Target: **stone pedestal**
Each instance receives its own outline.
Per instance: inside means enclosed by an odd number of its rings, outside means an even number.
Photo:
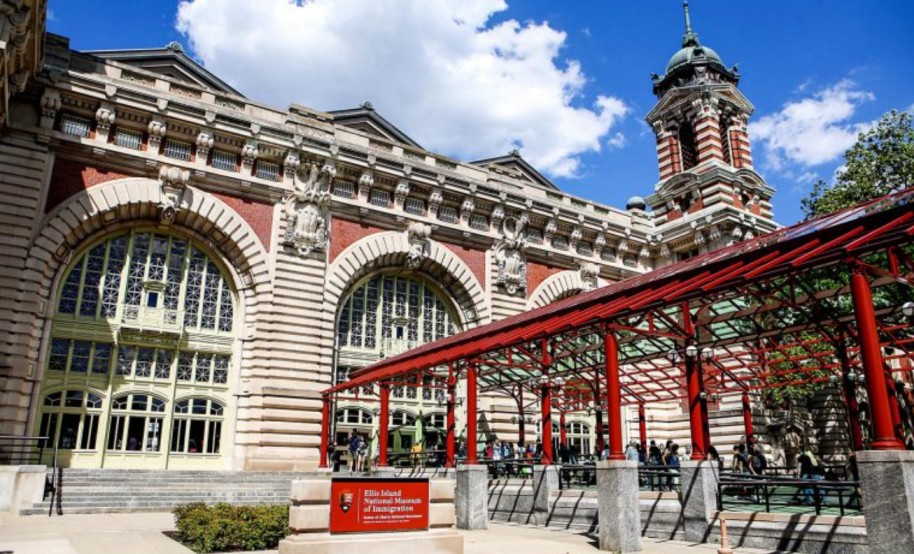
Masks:
[[[534,497],[533,508],[534,522],[536,525],[547,526],[550,514],[550,504],[552,491],[559,490],[560,466],[552,465],[538,465],[533,467],[533,479]]]
[[[641,535],[641,515],[639,505],[639,490],[638,463],[634,461],[605,461],[596,463],[598,498],[599,549],[617,552],[638,552],[643,549]]]
[[[883,554],[910,553],[914,548],[914,451],[858,451],[856,455],[859,471],[869,548],[870,554]]]
[[[487,529],[488,515],[488,468],[483,465],[461,465],[457,467],[456,478],[455,504],[456,512],[456,525],[458,529],[470,530]]]
[[[691,542],[707,542],[711,531],[714,514],[717,510],[718,472],[718,463],[714,461],[683,461],[681,467],[682,511],[685,539]]]
[[[454,500],[455,496],[455,482],[451,479],[433,479],[429,481],[429,531],[330,534],[331,479],[303,479],[292,482],[289,527],[292,533],[279,543],[279,554],[464,554],[463,537],[454,530],[455,516]]]

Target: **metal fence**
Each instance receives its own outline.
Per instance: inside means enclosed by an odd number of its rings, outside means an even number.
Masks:
[[[857,515],[863,512],[859,482],[843,480],[821,480],[722,472],[720,476],[718,490],[718,509],[723,510],[759,512],[804,513],[813,513],[820,515],[826,512],[841,515]]]

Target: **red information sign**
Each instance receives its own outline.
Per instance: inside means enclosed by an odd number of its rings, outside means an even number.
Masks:
[[[360,533],[426,530],[429,526],[429,479],[333,478],[331,488],[330,533]]]

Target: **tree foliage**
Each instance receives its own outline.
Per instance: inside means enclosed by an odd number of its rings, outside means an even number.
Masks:
[[[802,209],[808,219],[823,216],[880,196],[914,185],[914,126],[911,113],[894,110],[883,116],[877,124],[869,130],[860,134],[856,143],[845,152],[845,168],[838,175],[834,184],[830,185],[823,180],[819,180],[808,197],[802,200]]]

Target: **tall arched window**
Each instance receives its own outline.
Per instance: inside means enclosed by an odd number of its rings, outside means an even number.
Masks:
[[[100,465],[170,467],[170,453],[220,453],[223,411],[228,404],[236,312],[235,296],[224,270],[198,245],[184,237],[153,231],[136,230],[108,237],[90,246],[67,267],[57,294],[42,386],[45,391],[38,424],[40,433],[51,435],[65,452],[64,464],[93,467]],[[199,401],[205,403],[205,414],[197,413]],[[175,403],[182,396],[194,399]],[[75,399],[82,393],[82,406]]]
[[[356,361],[355,365],[364,365],[381,358],[397,354],[423,344],[449,336],[457,330],[458,322],[449,303],[435,288],[411,275],[375,275],[358,286],[342,304],[337,331],[338,344],[344,357],[348,354]]]
[[[720,137],[721,141],[724,162],[729,165],[733,165],[732,156],[730,134],[730,128],[729,117],[725,116],[721,116],[719,120]]]

